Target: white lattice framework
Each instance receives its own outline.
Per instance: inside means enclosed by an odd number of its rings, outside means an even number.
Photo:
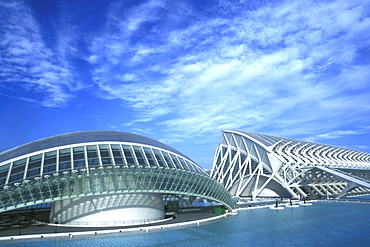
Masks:
[[[232,195],[238,197],[256,197],[271,196],[294,197],[307,196],[315,198],[332,197],[339,198],[345,195],[348,196],[370,194],[370,154],[357,150],[285,138],[234,130],[224,130],[222,134],[222,140],[215,154],[211,176],[221,182]]]

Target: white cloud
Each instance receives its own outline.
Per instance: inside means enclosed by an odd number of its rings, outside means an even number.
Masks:
[[[358,129],[344,130],[337,130],[325,133],[323,133],[313,136],[307,138],[304,140],[314,142],[318,140],[323,141],[321,140],[332,139],[337,139],[346,137],[350,136],[363,135],[369,133],[369,127],[363,127]],[[364,149],[363,147],[359,149]]]
[[[0,8],[3,16],[0,20],[1,29],[0,42],[1,53],[0,66],[0,75],[5,89],[16,91],[20,94],[19,88],[24,89],[28,92],[44,93],[44,98],[31,98],[30,93],[25,96],[20,96],[16,98],[38,103],[44,106],[51,107],[57,107],[64,106],[67,102],[69,98],[73,97],[71,93],[75,87],[75,83],[71,72],[63,61],[57,58],[53,52],[45,43],[41,33],[41,28],[31,14],[31,11],[21,1],[13,1],[10,3],[1,3]]]
[[[179,5],[184,11],[183,21],[170,15],[165,17],[166,26],[151,14],[144,21],[143,17],[148,13],[157,13],[161,5],[138,7],[133,11],[133,17],[120,22],[118,15],[109,16],[130,29],[115,34],[115,40],[107,34],[97,37],[92,46],[94,52],[102,52],[107,59],[103,65],[106,70],[96,69],[94,75],[100,86],[114,97],[122,99],[138,111],[138,119],[154,120],[159,121],[161,127],[171,133],[176,133],[174,140],[179,137],[207,134],[226,128],[238,128],[256,131],[267,130],[271,132],[278,130],[284,133],[307,133],[329,131],[360,119],[357,117],[369,112],[370,98],[368,92],[370,66],[366,64],[356,64],[357,43],[364,47],[370,45],[369,39],[370,21],[362,2],[333,1],[320,3],[293,1],[287,1],[282,3],[263,6],[256,10],[245,10],[244,6],[233,6],[233,15],[224,16],[215,14],[209,18],[184,5]],[[135,43],[129,45],[126,41],[147,22],[152,22],[156,28]],[[112,47],[123,43],[126,47],[116,54],[115,49],[106,49],[106,41]],[[124,78],[128,74],[135,79],[135,83],[124,84],[116,78]],[[111,74],[121,74],[112,78]],[[365,107],[358,107],[359,103]]]

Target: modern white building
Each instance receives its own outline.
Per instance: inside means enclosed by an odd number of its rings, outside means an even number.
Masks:
[[[84,131],[55,136],[28,143],[0,153],[0,212],[2,212],[49,202],[53,203],[50,215],[50,222],[69,225],[88,226],[101,226],[139,224],[151,222],[163,219],[165,215],[163,200],[170,196],[190,205],[198,197],[207,199],[221,204],[232,210],[233,206],[230,195],[223,186],[209,176],[205,171],[189,158],[178,151],[160,142],[141,136],[127,133],[111,131]]]
[[[215,153],[211,176],[224,185],[233,197],[248,197],[252,198],[261,197],[279,197],[298,198],[302,197],[319,198],[339,198],[346,196],[366,195],[370,193],[370,154],[357,150],[285,138],[236,130],[223,130],[222,135],[222,140]]]

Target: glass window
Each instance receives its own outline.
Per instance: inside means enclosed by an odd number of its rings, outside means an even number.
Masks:
[[[74,146],[73,151],[74,169],[83,168],[85,167],[85,160],[84,147],[82,146],[79,147],[75,147]]]
[[[175,155],[171,154],[170,155],[171,157],[176,166],[176,168],[181,169],[183,169],[181,165],[177,159],[177,157]]]
[[[166,152],[162,152],[163,156],[164,157],[167,164],[169,168],[175,168],[175,166],[172,162],[170,158],[168,153]]]
[[[33,176],[38,176],[40,175],[41,165],[42,158],[42,154],[37,154],[39,155],[32,156],[30,157],[28,167],[27,174],[26,178],[35,177]]]
[[[43,174],[50,173],[54,173],[56,170],[56,151],[53,151],[45,153],[44,164],[43,170]]]
[[[89,145],[85,148],[87,148],[87,154],[88,158],[97,158],[98,156],[96,151],[97,151],[96,145]]]
[[[45,158],[55,158],[56,154],[56,151],[49,151],[51,152],[46,152],[45,154]]]
[[[65,148],[67,149],[63,149],[59,150],[59,171],[67,170],[71,169],[71,159],[70,148]]]
[[[188,166],[190,169],[190,171],[194,172],[198,171],[193,167],[195,166],[187,161],[185,161]]]
[[[165,163],[162,158],[162,156],[159,150],[155,149],[153,149],[153,150],[155,157],[156,158],[158,163],[160,167],[167,167],[165,164]]]
[[[100,164],[97,152],[97,146],[95,145],[89,145],[85,147],[87,148],[88,164],[89,168],[91,167],[95,167],[100,166]]]
[[[75,160],[74,163],[74,169],[83,168],[85,168],[85,160]]]
[[[108,145],[99,145],[99,146],[101,157],[110,157],[109,151],[108,149]]]
[[[68,148],[66,149],[59,150],[59,162],[70,161],[71,159],[70,153],[70,149]]]
[[[88,166],[91,167],[96,166],[100,166],[99,161],[99,159],[95,158],[97,159],[88,159]]]
[[[141,165],[145,166],[146,164],[142,151],[140,146],[133,146],[134,152],[139,163],[139,165]]]
[[[118,157],[114,157],[115,163],[117,165],[125,164],[124,163],[123,158]]]
[[[144,148],[144,152],[146,157],[148,161],[151,166],[157,166],[156,164],[150,148],[144,147],[143,150]]]
[[[8,183],[10,183],[24,179],[23,178],[24,172],[27,159],[25,158],[26,159],[19,160],[14,162],[12,168],[10,178]]]
[[[60,163],[59,166],[59,171],[68,170],[72,169],[71,168],[71,162],[62,162],[64,163]]]
[[[112,152],[115,162],[116,165],[124,164],[122,155],[120,147],[121,146],[117,144],[113,144],[111,145],[112,151]]]
[[[10,165],[10,163],[0,166],[0,186],[4,185],[5,184],[9,169]]]
[[[127,164],[130,165],[134,165],[137,163],[134,160],[131,150],[130,146],[126,145],[122,145],[122,147],[126,160]]]
[[[178,157],[178,158],[184,169],[188,171],[189,170],[190,170],[186,163],[185,162],[181,157]]]
[[[120,151],[120,146],[117,144],[111,144],[111,146],[112,152],[114,157],[122,157],[121,150]]]
[[[55,163],[53,164],[48,166],[44,166],[43,170],[43,174],[54,173],[56,172],[56,165]]]
[[[59,154],[62,155],[69,155],[70,153],[70,148],[67,148],[59,150]]]
[[[73,150],[73,156],[74,160],[77,160],[84,159],[84,147],[82,146],[80,147],[74,147]]]
[[[99,145],[99,147],[102,163],[104,165],[108,165],[112,163],[111,160],[110,153],[109,155],[109,151],[108,147],[109,148],[107,144],[102,144],[104,145]]]

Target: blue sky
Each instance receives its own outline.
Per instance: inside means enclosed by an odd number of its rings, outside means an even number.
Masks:
[[[0,4],[0,151],[49,136],[83,130],[117,130],[142,135],[161,141],[179,150],[205,168],[211,168],[214,152],[221,139],[221,129],[237,129],[359,149],[370,152],[370,1],[300,1],[296,0],[282,1],[181,1],[124,1],[2,0]]]

